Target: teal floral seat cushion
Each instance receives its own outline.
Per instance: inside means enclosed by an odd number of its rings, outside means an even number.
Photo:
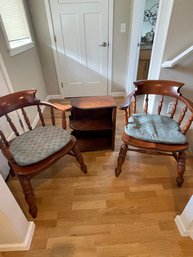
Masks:
[[[129,121],[127,126],[125,126],[125,133],[132,137],[146,141],[154,142],[156,143],[177,144],[184,144],[188,141],[186,137],[182,132],[178,123],[170,118],[166,116],[164,116],[153,114],[147,114],[141,113],[143,114],[135,114],[129,118]]]
[[[45,159],[61,149],[68,144],[71,139],[70,133],[63,129],[55,126],[45,126],[43,127],[39,127],[25,133],[15,138],[11,141],[9,149],[13,156],[13,158],[17,164],[21,166],[25,166],[33,164]]]

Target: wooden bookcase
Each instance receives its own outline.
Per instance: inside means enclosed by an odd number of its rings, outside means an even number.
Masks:
[[[114,150],[115,133],[116,121],[116,103],[112,96],[99,96],[97,97],[92,97],[72,98],[71,103],[72,107],[70,119],[70,126],[72,130],[72,134],[77,138],[77,142],[80,150],[83,151],[91,151],[105,149],[109,148]]]

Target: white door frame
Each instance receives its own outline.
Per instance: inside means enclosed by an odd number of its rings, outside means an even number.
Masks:
[[[0,68],[2,71],[2,73],[4,77],[5,81],[7,85],[8,91],[11,93],[15,92],[14,91],[13,87],[10,80],[7,72],[6,67],[3,60],[1,53],[0,56]]]
[[[54,32],[52,18],[50,5],[49,0],[44,0],[48,24],[49,31],[51,40],[51,45],[53,52],[56,70],[58,81],[58,85],[60,93],[63,98],[65,98],[63,88],[61,76],[61,71],[57,54],[57,45],[56,45]],[[108,0],[109,12],[109,38],[108,57],[108,68],[107,81],[108,95],[112,94],[111,93],[112,83],[112,54],[113,44],[112,46],[113,40],[113,14],[114,0]]]
[[[9,93],[13,93],[15,92],[14,90],[10,79],[5,65],[1,54],[0,52],[0,69],[2,70],[3,76],[7,86],[7,88],[9,92]],[[20,120],[22,122],[24,131],[25,131],[29,130],[27,128],[26,121],[25,123],[24,118],[20,110],[17,110],[16,112],[18,116],[18,117]]]
[[[173,7],[174,0],[160,0],[157,21],[156,25],[154,43],[153,45],[151,58],[148,76],[148,79],[159,79],[165,46],[168,32],[169,25]],[[136,79],[138,65],[139,55],[139,47],[135,47],[139,44],[141,35],[140,35],[142,23],[141,15],[144,9],[145,0],[132,0],[132,21],[131,34],[128,47],[129,51],[127,70],[128,72],[126,80],[125,87],[126,94],[132,91],[133,87],[133,83]]]
[[[130,37],[128,41],[128,51],[127,58],[128,56],[127,63],[126,77],[125,86],[125,91],[126,95],[130,93],[133,89],[133,81],[135,81],[137,76],[138,65],[139,61],[140,44],[141,38],[141,31],[142,27],[143,19],[142,19],[145,6],[145,0],[132,0],[131,3],[131,20],[130,18],[131,26]]]

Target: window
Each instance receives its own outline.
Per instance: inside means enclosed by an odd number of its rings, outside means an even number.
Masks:
[[[30,48],[33,47],[33,43],[31,37],[25,11],[22,0],[0,0],[0,15],[2,27],[4,32],[8,47],[11,56],[17,54]]]

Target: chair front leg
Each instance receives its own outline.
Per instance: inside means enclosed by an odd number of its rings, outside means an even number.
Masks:
[[[38,210],[36,205],[36,201],[31,184],[30,179],[29,177],[25,176],[20,176],[19,174],[19,180],[23,190],[24,196],[25,194],[25,199],[29,207],[29,212],[33,218],[36,218],[37,216],[37,210]]]
[[[129,147],[125,144],[121,145],[121,146],[119,154],[117,161],[117,166],[115,170],[115,175],[117,178],[120,174],[122,170],[122,166],[125,160],[126,155],[128,148]]]
[[[177,169],[178,175],[176,179],[177,185],[179,187],[181,187],[184,181],[183,175],[184,175],[186,163],[186,154],[184,150],[183,152],[179,152],[177,162]]]
[[[74,149],[73,147],[72,151],[74,154],[81,167],[81,170],[85,173],[87,173],[87,166],[85,165],[83,157],[81,153],[76,144],[75,143]]]

